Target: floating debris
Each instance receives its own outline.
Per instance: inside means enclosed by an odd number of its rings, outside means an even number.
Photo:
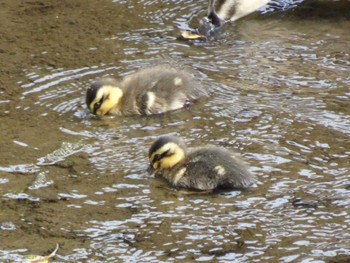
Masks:
[[[50,255],[46,256],[41,256],[33,255],[25,256],[23,263],[49,263],[54,256],[55,256],[57,251],[58,251],[59,246],[60,245],[56,244],[56,248],[54,250]]]
[[[193,33],[186,31],[181,31],[181,38],[185,40],[191,40],[198,39],[203,40],[208,38],[206,36],[195,33]]]
[[[312,208],[317,208],[318,206],[317,201],[315,200],[303,200],[300,198],[296,198],[292,201],[292,205],[295,207]]]

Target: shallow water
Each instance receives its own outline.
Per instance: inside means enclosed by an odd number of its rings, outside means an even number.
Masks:
[[[55,122],[53,133],[63,133],[68,139],[62,142],[50,137],[37,136],[37,142],[13,141],[13,143],[28,149],[34,149],[41,141],[56,146],[55,152],[43,152],[42,157],[30,163],[21,163],[20,158],[8,166],[0,167],[0,183],[4,192],[0,206],[8,219],[0,225],[8,240],[0,251],[1,261],[20,261],[23,255],[40,253],[54,248],[57,242],[61,245],[54,262],[175,262],[179,261],[220,262],[325,262],[337,256],[350,254],[350,181],[350,57],[349,36],[350,20],[343,17],[301,18],[298,11],[264,15],[254,15],[236,23],[211,42],[184,42],[177,40],[179,30],[195,23],[202,15],[207,1],[166,1],[114,1],[117,10],[127,7],[144,20],[144,24],[132,24],[135,28],[127,32],[116,32],[113,37],[104,41],[115,43],[116,62],[112,65],[101,64],[75,69],[34,68],[26,69],[27,82],[18,83],[24,90],[17,110],[32,113],[50,123]],[[203,83],[211,95],[189,109],[157,117],[95,118],[86,111],[83,98],[87,85],[97,77],[108,76],[122,77],[139,68],[148,66],[163,60],[170,61],[179,67],[191,70]],[[182,136],[190,146],[208,144],[221,145],[242,155],[259,181],[257,187],[246,192],[235,191],[212,195],[188,195],[147,174],[147,150],[157,136],[168,133],[175,133]],[[21,236],[22,241],[14,242],[11,237]]]

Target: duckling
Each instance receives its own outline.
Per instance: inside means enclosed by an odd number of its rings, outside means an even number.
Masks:
[[[247,188],[253,184],[255,180],[253,176],[247,169],[246,165],[234,154],[224,148],[215,146],[207,146],[195,148],[191,151],[188,151],[184,142],[181,138],[175,136],[165,135],[157,139],[152,145],[149,150],[149,157],[150,165],[149,170],[154,174],[159,174],[171,183],[175,187],[186,188],[204,191],[212,191],[216,189],[240,189]]]
[[[200,22],[198,29],[194,33],[185,31],[186,32],[182,32],[182,37],[186,39],[208,38],[216,33],[222,26],[228,22],[233,22],[255,11],[266,4],[272,0],[209,0],[209,3],[207,11],[207,16],[203,18]]]
[[[205,93],[199,82],[190,74],[183,71],[178,70],[167,65],[160,65],[149,68],[143,69],[126,77],[119,82],[112,78],[103,78],[94,82],[87,90],[86,95],[86,103],[91,113],[99,116],[108,115],[121,115],[125,116],[136,115],[146,115],[159,114],[189,106],[197,99]]]

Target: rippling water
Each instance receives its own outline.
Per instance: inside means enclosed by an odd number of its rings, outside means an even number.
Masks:
[[[349,20],[335,18],[301,18],[294,12],[282,14],[253,16],[239,21],[212,42],[182,42],[177,40],[178,28],[183,29],[201,17],[207,1],[115,1],[116,10],[126,6],[144,19],[144,23],[127,32],[116,32],[115,36],[105,41],[115,43],[118,59],[114,65],[97,65],[76,69],[27,69],[27,82],[19,83],[23,88],[22,104],[17,109],[27,111],[36,110],[50,122],[50,116],[57,113],[61,132],[70,136],[71,141],[61,143],[54,153],[44,153],[36,163],[18,164],[0,168],[0,172],[27,174],[36,174],[35,180],[28,186],[8,188],[3,200],[21,200],[41,206],[38,216],[55,217],[55,213],[65,213],[65,221],[53,224],[39,221],[33,224],[44,229],[53,226],[56,232],[49,235],[52,249],[55,241],[62,245],[54,262],[175,262],[180,261],[219,262],[324,262],[335,256],[350,254],[350,186],[350,75]],[[191,110],[183,110],[162,116],[96,119],[87,112],[83,99],[86,87],[97,77],[106,76],[122,77],[139,68],[151,65],[162,59],[169,60],[181,67],[191,69],[210,92],[210,96],[197,104]],[[167,132],[182,135],[191,147],[208,143],[224,146],[241,154],[259,180],[257,187],[245,192],[236,191],[213,195],[191,195],[169,188],[166,183],[152,177],[146,173],[148,148],[156,137]],[[26,253],[28,246],[16,249],[0,251],[0,260],[16,260]],[[16,226],[10,219],[0,227],[4,231],[16,231]],[[10,184],[8,178],[0,176],[0,185]],[[60,200],[57,204],[48,201],[50,195]],[[48,241],[41,245],[46,248]]]

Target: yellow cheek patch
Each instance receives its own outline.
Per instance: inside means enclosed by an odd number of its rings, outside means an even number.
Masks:
[[[98,116],[102,116],[107,114],[108,113],[104,110],[100,108],[96,111],[96,115]]]
[[[92,102],[89,106],[89,109],[91,113],[94,113],[94,105]]]
[[[160,167],[162,169],[168,169],[172,167],[178,163],[179,161],[178,154],[173,154],[173,155],[166,157],[165,156],[162,160],[161,158]]]
[[[154,162],[156,163],[152,163],[154,164],[152,165],[154,169],[158,169],[159,165],[159,162]]]
[[[105,99],[98,110],[96,111],[96,115],[101,116],[106,115],[112,108],[118,104],[119,103],[115,101],[110,99],[110,98],[106,99]]]

